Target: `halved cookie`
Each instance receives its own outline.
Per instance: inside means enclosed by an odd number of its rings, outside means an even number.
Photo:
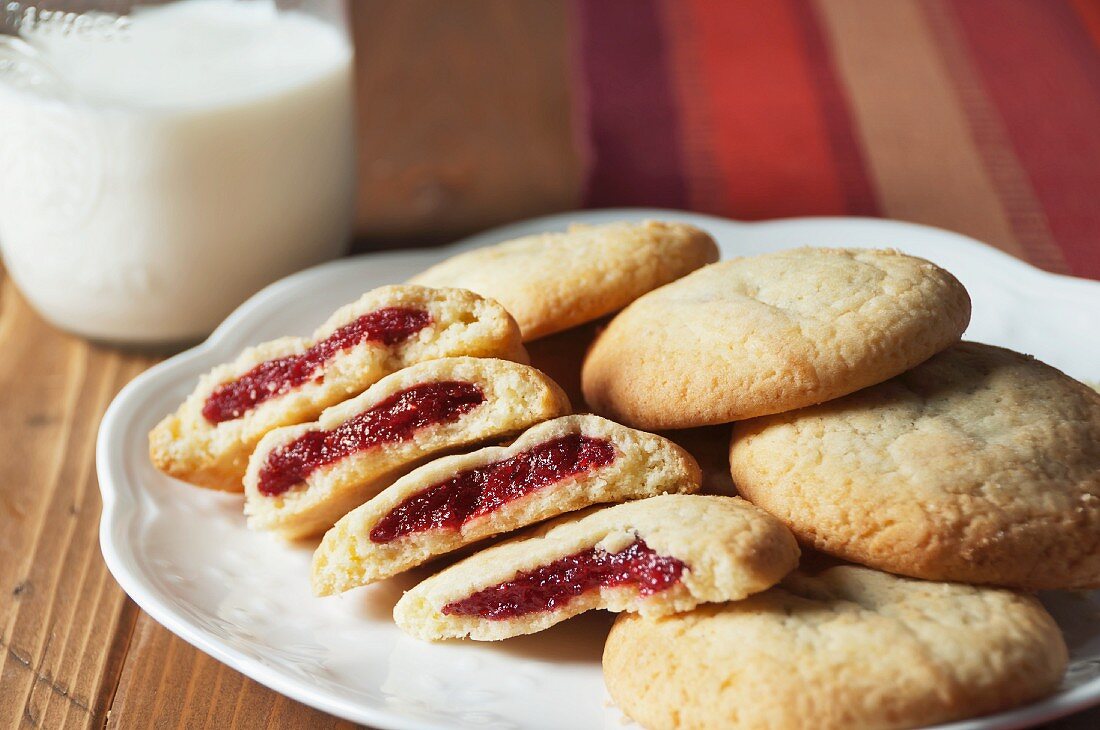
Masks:
[[[1032,590],[1100,588],[1100,394],[1034,358],[992,346],[964,341],[898,377],[823,405],[735,423],[730,451],[731,474],[740,494],[785,522],[800,539],[822,551],[883,570],[929,579],[992,584]]]
[[[312,574],[314,593],[328,595],[380,580],[477,541],[599,503],[628,501],[673,492],[696,492],[700,486],[700,469],[691,456],[677,445],[659,436],[631,429],[593,415],[571,415],[535,425],[507,447],[488,447],[469,454],[439,458],[407,474],[367,503],[347,514],[328,532],[314,556]]]
[[[307,536],[328,530],[337,519],[375,495],[400,475],[438,452],[520,431],[537,422],[569,413],[568,399],[554,382],[535,368],[503,360],[464,357],[435,360],[409,367],[382,379],[359,396],[324,411],[317,422],[274,429],[263,438],[250,459],[244,481],[246,496],[245,509],[250,527],[275,531],[286,537]]]
[[[572,225],[567,232],[532,235],[456,255],[413,278],[410,282],[431,286],[458,286],[498,300],[515,317],[527,341],[570,328],[620,309],[641,295],[718,259],[718,249],[712,238],[702,230],[686,224],[648,221],[640,223],[619,222],[600,225]]]
[[[810,576],[797,571],[773,589],[738,602],[704,606],[687,613],[655,619],[628,615],[618,617],[605,645],[602,667],[610,696],[627,715],[651,730],[737,728],[893,729],[933,725],[1000,711],[1038,699],[1054,691],[1066,670],[1067,650],[1057,625],[1036,599],[1009,591],[907,579],[860,567],[840,566]]]
[[[414,363],[452,356],[498,357],[527,363],[517,324],[499,304],[468,291],[404,285],[381,287],[363,295],[359,300],[340,309],[309,338],[286,337],[246,349],[232,362],[218,367],[202,377],[197,387],[175,413],[164,418],[150,433],[150,456],[155,466],[169,475],[200,486],[240,492],[248,458],[262,436],[273,428],[315,420],[324,409],[358,394],[384,376]]]
[[[591,346],[583,366],[582,383],[585,399],[594,411],[631,426],[648,429],[678,429],[730,422],[824,402],[893,377],[958,341],[970,318],[970,302],[966,290],[951,274],[925,260],[888,250],[803,248],[715,263],[641,297],[617,315]]]
[[[426,580],[404,595],[394,608],[395,621],[407,633],[426,640],[467,637],[477,640],[497,640],[542,630],[585,611],[598,608],[657,616],[688,610],[703,602],[737,600],[772,586],[797,565],[799,552],[792,534],[775,519],[743,500],[727,497],[669,494],[562,518],[531,533],[484,550]]]

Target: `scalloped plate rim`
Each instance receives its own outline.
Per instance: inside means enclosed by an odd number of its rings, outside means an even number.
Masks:
[[[432,730],[449,726],[335,697],[248,656],[212,636],[173,609],[130,565],[133,561],[132,546],[123,545],[127,518],[137,514],[140,498],[124,501],[126,487],[116,482],[125,470],[121,448],[110,439],[127,410],[136,407],[156,383],[199,366],[199,372],[235,355],[241,345],[236,332],[286,294],[323,279],[331,272],[368,259],[422,257],[424,266],[459,251],[521,235],[535,229],[553,230],[568,222],[599,222],[616,218],[658,218],[713,225],[763,229],[849,226],[944,239],[971,250],[1008,271],[1049,284],[1057,281],[1059,298],[1083,298],[1100,307],[1100,282],[1046,272],[989,245],[963,235],[916,223],[863,217],[805,217],[746,222],[690,212],[650,208],[619,208],[554,214],[503,225],[439,248],[384,251],[337,260],[306,269],[269,285],[240,305],[201,343],[146,370],[121,389],[104,414],[96,441],[96,463],[103,503],[100,527],[100,547],[108,568],[125,592],[153,619],[195,647],[263,685],[303,703],[348,720],[392,729]],[[942,730],[1015,729],[1067,715],[1100,703],[1100,676],[1088,682],[1037,703],[998,714],[939,726]]]

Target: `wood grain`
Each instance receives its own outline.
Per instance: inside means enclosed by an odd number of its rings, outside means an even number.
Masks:
[[[101,503],[94,467],[95,435],[104,410],[120,388],[156,360],[97,347],[54,329],[34,313],[0,268],[0,395],[0,438],[7,447],[0,455],[0,622],[0,727],[229,727],[347,727],[351,725],[276,694],[192,648],[144,615],[123,593],[106,569],[97,544]]]
[[[0,619],[3,623],[0,669],[0,716],[14,724],[49,727],[99,723],[106,713],[137,613],[107,572],[98,551],[99,494],[94,472],[94,442],[100,415],[119,388],[151,362],[147,359],[100,350],[50,328],[29,308],[8,280],[0,277],[0,392],[4,395],[0,417],[0,438],[6,446],[0,461],[0,507],[5,523],[0,535]]]
[[[138,620],[131,644],[130,658],[123,670],[107,726],[111,728],[149,727],[224,728],[350,728],[354,725],[308,707],[271,691],[197,650],[165,630],[143,613]]]

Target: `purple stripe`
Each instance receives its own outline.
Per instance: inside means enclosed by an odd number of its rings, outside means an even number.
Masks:
[[[680,208],[687,204],[679,123],[667,61],[668,52],[656,0],[577,0],[576,11],[580,76],[584,89],[584,129],[590,155],[583,199],[586,206],[645,205]]]

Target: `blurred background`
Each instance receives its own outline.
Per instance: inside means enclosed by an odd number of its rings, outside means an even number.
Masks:
[[[443,243],[504,222],[579,208],[642,206],[684,209],[744,220],[823,215],[879,216],[938,226],[975,237],[1049,271],[1100,278],[1100,0],[353,0],[185,0],[13,0],[0,7],[0,173],[0,242],[9,276],[47,321],[97,341],[174,348],[199,340],[249,295],[276,279],[346,252]]]
[[[360,247],[443,240],[494,224],[547,212],[594,206],[644,205],[683,208],[742,219],[805,215],[873,215],[937,225],[979,238],[1051,271],[1100,278],[1100,2],[1089,0],[587,0],[567,3],[521,0],[464,2],[363,0],[353,3],[359,125],[357,232]]]

